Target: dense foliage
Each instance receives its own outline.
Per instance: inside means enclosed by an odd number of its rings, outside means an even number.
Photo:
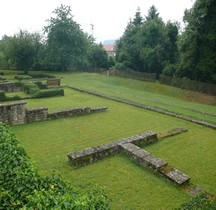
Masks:
[[[122,37],[117,42],[117,56],[116,58],[118,63],[117,67],[129,68],[137,71],[155,73],[159,76],[161,73],[166,76],[183,77],[193,80],[214,83],[216,82],[216,32],[215,28],[216,22],[216,5],[215,0],[208,0],[204,1],[200,0],[196,0],[192,8],[185,11],[184,19],[186,26],[182,34],[178,32],[178,23],[174,23],[170,22],[164,23],[162,19],[160,18],[156,8],[153,5],[149,10],[148,15],[144,18],[140,15],[140,10],[138,9],[133,20],[130,21]]]
[[[60,88],[52,88],[50,89],[40,90],[33,95],[32,97],[35,98],[42,98],[49,97],[60,96],[64,96],[64,89]]]
[[[67,184],[62,179],[53,176],[49,177],[41,177],[38,172],[38,171],[15,136],[8,127],[1,123],[0,124],[0,151],[1,155],[0,162],[0,209],[21,209],[19,208],[28,209],[78,209],[82,210],[93,209],[109,209],[109,202],[106,196],[98,189],[93,190],[87,195],[82,195],[76,192]]]
[[[159,16],[159,14],[153,5],[149,10],[148,14],[145,18],[141,17],[140,10],[138,9],[133,20],[130,21],[123,35],[117,42],[117,53],[116,58],[118,62],[123,64],[124,67],[132,69],[137,71],[151,73],[156,73],[157,77],[161,74],[163,69],[167,66],[175,63],[177,58],[177,46],[176,42],[178,33],[178,28],[176,24],[169,22],[166,25],[163,21]]]
[[[210,197],[210,196],[203,193],[193,198],[188,202],[182,205],[179,209],[180,210],[199,210],[197,209],[204,210],[215,210],[216,208],[216,198],[214,197]]]
[[[31,69],[38,70],[50,70],[65,71],[70,69],[83,70],[91,68],[107,68],[114,65],[117,69],[121,70],[130,69],[136,71],[148,73],[156,73],[158,79],[161,74],[168,76],[180,78],[186,78],[203,82],[216,83],[216,32],[215,28],[216,22],[216,5],[215,0],[196,0],[193,6],[190,10],[186,10],[184,16],[185,27],[181,33],[179,33],[179,23],[169,21],[165,23],[160,16],[155,6],[150,7],[147,15],[142,17],[139,7],[133,19],[130,20],[122,36],[116,43],[116,58],[109,57],[100,44],[96,44],[93,37],[86,34],[81,29],[79,24],[75,22],[69,6],[62,5],[53,11],[53,16],[47,22],[47,26],[44,27],[44,38],[41,34],[35,33],[31,33],[22,30],[13,36],[4,36],[0,42],[0,67],[9,69],[14,68],[27,71]]]
[[[180,65],[177,74],[181,77],[187,77],[194,80],[199,80],[199,81],[216,83],[216,32],[215,28],[216,22],[216,4],[215,0],[197,0],[191,10],[185,10],[184,20],[187,25],[185,30],[181,36],[179,40],[180,60]]]
[[[47,24],[44,28],[44,36],[37,33],[31,33],[22,30],[13,36],[4,36],[0,42],[0,67],[8,69],[14,68],[27,71],[30,70],[50,70],[65,71],[69,69],[84,67],[107,67],[108,60],[108,56],[105,50],[98,44],[94,43],[94,38],[84,33],[77,22],[74,21],[71,12],[71,7],[62,5],[53,11],[53,16],[47,22]]]

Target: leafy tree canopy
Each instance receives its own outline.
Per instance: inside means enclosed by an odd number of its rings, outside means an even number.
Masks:
[[[87,37],[80,28],[79,24],[74,21],[71,12],[71,7],[62,5],[53,11],[54,17],[51,17],[48,21],[48,25],[44,29],[45,33],[47,33],[47,62],[57,66],[63,71],[66,70],[70,66],[78,66],[82,65],[86,63],[87,50],[88,46],[88,41]]]

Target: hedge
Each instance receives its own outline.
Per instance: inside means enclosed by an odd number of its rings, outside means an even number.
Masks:
[[[31,82],[29,83],[25,83],[24,86],[24,92],[28,94],[32,95],[38,92],[39,90],[40,92],[39,86],[38,88],[37,84]]]
[[[4,91],[0,91],[0,101],[6,101],[17,100],[21,100],[22,98],[21,97],[17,95],[11,96],[6,96],[5,92]]]
[[[33,78],[55,78],[55,76],[53,75],[51,75],[43,73],[34,73],[36,74],[32,73],[27,74]]]
[[[64,89],[60,88],[56,89],[51,89],[39,90],[35,95],[34,93],[33,98],[43,98],[47,97],[60,96],[64,96]]]
[[[0,122],[0,152],[1,156],[0,161],[0,209],[65,209],[72,209],[85,210],[89,209],[96,210],[96,209],[101,210],[109,209],[109,200],[100,189],[94,189],[86,195],[83,195],[75,192],[71,186],[60,178],[56,176],[42,177],[33,163],[26,153],[14,134],[10,131],[9,127]]]
[[[28,79],[32,79],[32,77],[28,75],[16,75],[14,78],[18,80]]]
[[[215,210],[216,208],[216,200],[215,196],[212,196],[202,193],[198,195],[189,200],[190,201],[186,203],[181,206],[178,210]]]
[[[5,101],[6,97],[5,92],[0,90],[0,101]]]

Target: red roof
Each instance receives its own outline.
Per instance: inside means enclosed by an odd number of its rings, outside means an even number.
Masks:
[[[115,52],[115,46],[113,45],[103,45],[103,49],[104,47],[105,51],[110,52]]]

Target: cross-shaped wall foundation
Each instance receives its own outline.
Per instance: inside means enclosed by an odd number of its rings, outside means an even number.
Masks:
[[[190,178],[189,176],[178,170],[169,166],[167,162],[159,158],[158,158],[141,148],[147,145],[158,142],[158,137],[156,133],[151,131],[146,132],[142,133],[126,138],[121,139],[110,143],[88,148],[75,152],[68,154],[69,159],[72,161],[73,165],[78,166],[83,166],[101,159],[106,157],[117,153],[122,152],[135,161],[142,167],[148,167],[164,176],[173,182],[179,185],[182,185],[189,182]],[[184,128],[178,128],[168,131],[162,138],[182,133],[188,130]]]

